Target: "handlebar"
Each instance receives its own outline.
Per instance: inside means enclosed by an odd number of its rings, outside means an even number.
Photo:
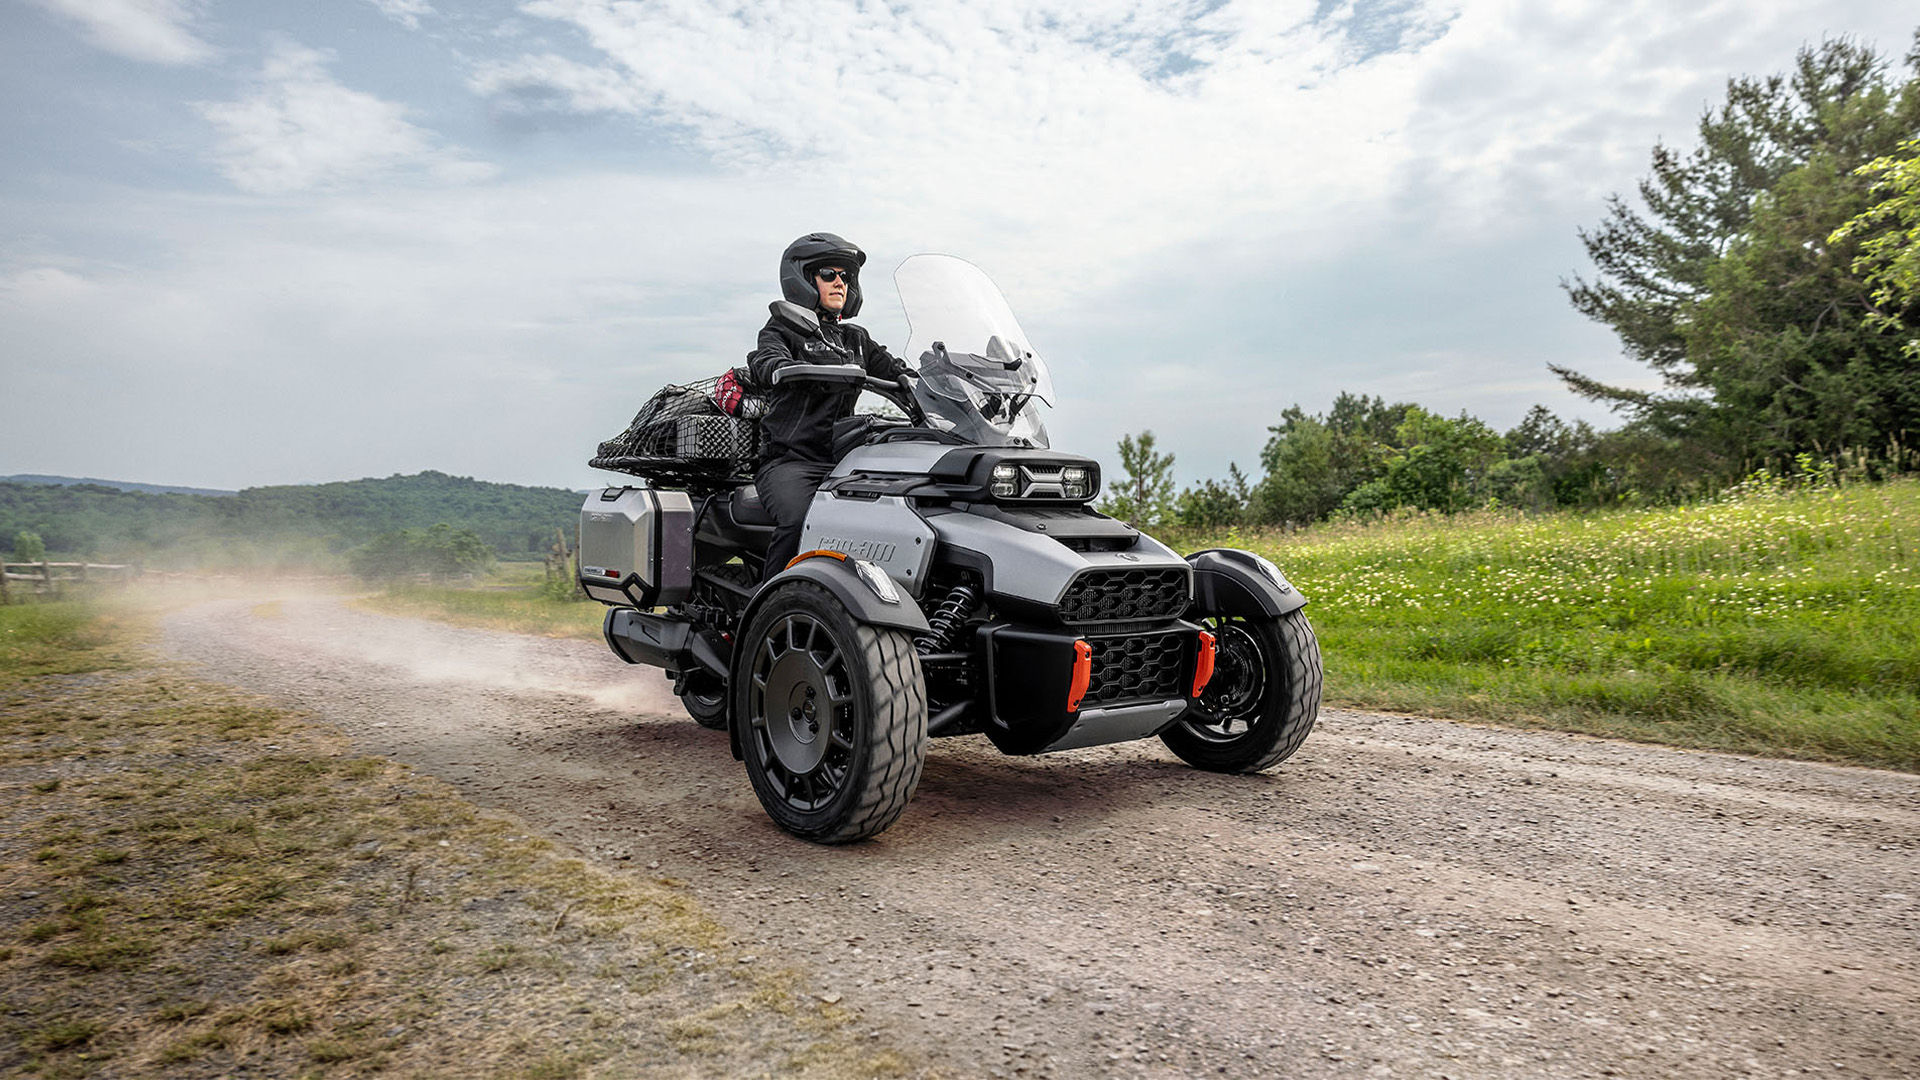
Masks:
[[[926,422],[925,415],[911,394],[906,392],[899,382],[871,376],[859,365],[795,364],[779,366],[771,373],[770,382],[776,385],[789,379],[850,385],[872,391],[900,407],[914,424],[924,426]]]

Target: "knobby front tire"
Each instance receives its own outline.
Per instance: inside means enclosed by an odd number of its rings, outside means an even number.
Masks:
[[[749,652],[734,691],[744,759],[756,795],[772,820],[796,837],[823,844],[849,843],[877,835],[898,820],[918,785],[928,745],[925,686],[917,654],[906,632],[859,623],[827,590],[809,582],[791,582],[767,599],[740,642]]]

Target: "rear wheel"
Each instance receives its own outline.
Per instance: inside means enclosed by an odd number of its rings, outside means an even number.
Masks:
[[[1212,679],[1185,719],[1160,735],[1163,741],[1179,758],[1200,769],[1222,772],[1256,772],[1279,763],[1299,749],[1317,719],[1322,687],[1322,664],[1316,637],[1303,611],[1298,610],[1276,619],[1248,619],[1226,616],[1208,617],[1201,621],[1216,638],[1216,665]]]
[[[722,730],[727,729],[727,689],[723,680],[707,672],[700,671],[686,673],[679,696],[684,706],[697,724],[707,729]]]
[[[749,651],[734,690],[744,759],[757,797],[773,821],[795,836],[819,843],[846,843],[874,836],[895,822],[917,787],[928,743],[925,686],[912,640],[905,632],[858,623],[827,590],[807,582],[794,582],[766,599],[740,643]]]

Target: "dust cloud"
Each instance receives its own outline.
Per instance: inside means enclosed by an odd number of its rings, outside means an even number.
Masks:
[[[600,708],[626,713],[680,711],[664,674],[653,668],[625,665],[602,644],[587,642],[578,643],[605,660],[584,671],[579,663],[557,668],[551,644],[544,639],[451,627],[395,616],[376,616],[361,623],[366,632],[342,639],[327,638],[320,643],[333,660],[379,665],[405,673],[420,682],[507,691],[572,695],[586,698]],[[292,606],[286,618],[295,619],[298,605]]]
[[[354,621],[352,634],[313,632],[324,613],[361,594],[319,580],[302,582],[198,579],[138,590],[138,603],[158,609],[210,603],[222,618],[243,624],[263,652],[291,665],[304,656],[318,668],[367,667],[406,677],[408,681],[463,689],[576,696],[601,709],[630,714],[682,712],[668,681],[658,669],[624,664],[601,642],[570,642],[566,659],[556,658],[554,641],[368,612]]]

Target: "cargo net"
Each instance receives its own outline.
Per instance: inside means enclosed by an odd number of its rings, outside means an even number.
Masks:
[[[600,444],[590,466],[670,482],[693,483],[721,483],[750,476],[757,448],[757,431],[758,399],[746,399],[736,416],[724,413],[714,397],[721,379],[715,378],[662,388],[644,405],[621,435]]]

